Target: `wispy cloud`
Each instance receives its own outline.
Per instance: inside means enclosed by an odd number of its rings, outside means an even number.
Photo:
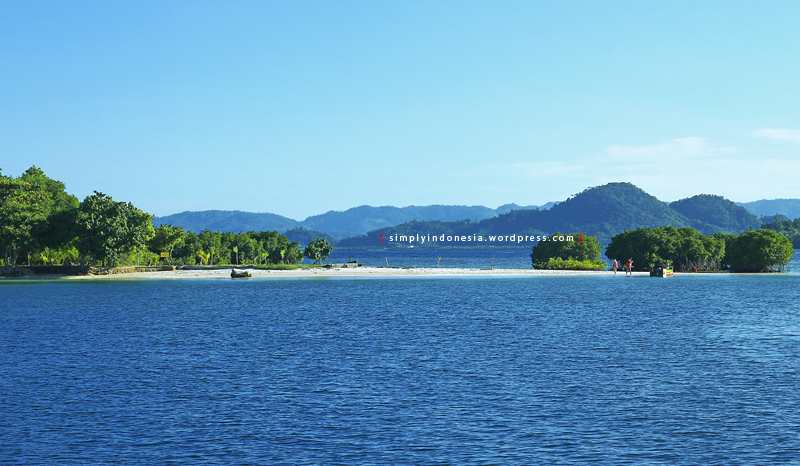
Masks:
[[[747,133],[751,136],[769,139],[793,142],[800,142],[800,130],[780,129],[765,129]]]
[[[505,192],[516,195],[516,199],[530,197],[523,201],[531,204],[563,199],[590,186],[595,186],[614,181],[629,181],[662,200],[672,201],[702,193],[718,194],[737,201],[784,197],[797,197],[796,181],[800,176],[800,161],[792,154],[754,152],[746,147],[739,148],[725,142],[703,137],[687,137],[640,145],[632,144],[617,144],[605,147],[593,154],[538,161],[533,153],[528,161],[504,164],[489,164],[472,174],[475,186],[481,186],[483,192]]]

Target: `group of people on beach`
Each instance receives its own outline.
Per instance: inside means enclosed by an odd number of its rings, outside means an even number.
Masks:
[[[628,276],[632,276],[632,269],[633,261],[630,257],[626,263],[625,262],[626,277]],[[612,265],[612,269],[614,272],[614,276],[616,276],[617,269],[622,267],[622,264],[615,259],[614,258]]]

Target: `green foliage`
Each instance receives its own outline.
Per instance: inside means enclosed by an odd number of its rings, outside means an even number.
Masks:
[[[172,254],[173,250],[183,239],[185,235],[182,227],[173,227],[173,224],[168,225],[162,224],[154,230],[153,236],[148,242],[148,246],[151,251],[156,253],[163,252],[169,252],[170,254],[169,260],[172,261]]]
[[[763,225],[761,228],[771,230],[781,234],[789,238],[792,243],[794,248],[796,249],[800,248],[800,218],[797,218],[793,221],[786,220],[784,221],[777,221]]]
[[[78,235],[77,247],[83,259],[90,258],[105,264],[114,264],[124,254],[137,249],[144,249],[146,243],[153,235],[152,216],[136,208],[130,203],[116,202],[108,195],[95,191],[93,195],[88,196],[81,204],[77,215]]]
[[[564,259],[557,257],[538,263],[534,263],[534,268],[538,269],[553,270],[603,270],[607,267],[606,263],[599,259],[595,260],[582,260]]]
[[[592,264],[603,263],[600,258],[602,248],[596,238],[590,235],[582,235],[583,241],[580,241],[581,233],[575,233],[564,235],[558,232],[548,238],[572,237],[574,241],[559,241],[550,239],[540,241],[537,245],[532,247],[531,259],[534,268],[550,268],[543,265],[548,263],[553,264],[558,263],[550,259],[559,259],[561,263],[574,262]],[[582,268],[579,270],[586,270]]]
[[[322,261],[326,259],[333,250],[332,246],[325,238],[317,238],[316,240],[309,242],[304,252],[305,256],[314,261],[314,264],[318,264]]]
[[[262,244],[262,253],[263,263],[268,264],[296,264],[303,260],[303,252],[300,248],[300,244],[295,241],[289,241],[287,237],[275,231],[267,232],[249,232],[251,236]]]
[[[767,224],[776,222],[781,221],[791,221],[791,219],[786,216],[782,214],[777,214],[773,215],[767,216],[762,216],[758,219],[764,224]]]
[[[15,265],[19,257],[26,257],[31,264],[51,264],[80,261],[81,265],[103,263],[146,264],[160,262],[159,252],[171,251],[171,260],[176,259],[188,264],[219,264],[256,262],[290,264],[302,262],[303,253],[298,243],[277,232],[221,233],[205,229],[198,234],[172,225],[162,225],[154,230],[151,216],[128,203],[114,201],[110,196],[97,192],[81,201],[65,192],[64,184],[46,177],[40,169],[33,167],[17,178],[0,175],[0,251],[2,264]]]
[[[196,253],[196,258],[198,262],[202,265],[206,265],[209,264],[210,258],[211,255],[202,250],[198,250]]]
[[[0,247],[6,259],[5,263],[14,266],[20,256],[36,257],[46,248],[56,248],[63,246],[48,240],[48,217],[60,212],[77,208],[78,202],[76,198],[66,193],[64,183],[48,178],[38,167],[32,167],[16,179],[0,175]]]
[[[759,230],[749,230],[730,240],[727,246],[726,260],[733,272],[762,272],[783,271],[785,266],[792,258],[794,251],[791,241],[783,235],[771,230],[763,229]]]
[[[784,266],[790,261],[794,252],[790,241],[785,237],[771,230],[749,230],[738,235],[717,233],[711,236],[703,235],[692,228],[659,227],[628,230],[613,237],[611,243],[606,250],[606,256],[611,259],[617,258],[623,262],[632,257],[637,270],[645,270],[671,262],[675,269],[684,271],[696,266],[698,270],[720,270],[727,267],[736,272],[757,272],[782,271]]]
[[[672,226],[653,228],[639,228],[635,230],[627,230],[614,236],[606,251],[606,256],[610,259],[616,259],[623,263],[632,258],[635,270],[648,270],[658,266],[663,266],[669,261],[675,270],[687,270],[693,266],[700,270],[720,270],[725,251],[725,241],[718,237],[702,235],[693,228],[676,228]]]
[[[306,229],[306,228],[299,227],[287,230],[282,233],[291,241],[297,242],[299,244],[305,244],[318,238],[324,238],[329,241],[332,245],[336,246],[337,241],[334,237],[320,231]]]
[[[761,221],[746,209],[721,196],[702,194],[670,203],[670,207],[691,220],[691,226],[707,234],[711,234],[715,232],[736,233],[752,228],[757,228],[761,225]]]
[[[209,254],[208,265],[214,265],[215,257],[224,257],[222,242],[222,237],[220,233],[209,230],[202,230],[198,236],[198,244],[205,252]]]

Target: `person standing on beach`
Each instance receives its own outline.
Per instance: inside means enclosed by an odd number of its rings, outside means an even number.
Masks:
[[[616,276],[617,270],[619,266],[618,260],[614,259],[612,265],[612,269],[614,273],[614,276]]]
[[[628,276],[632,276],[632,258],[629,258],[628,262],[626,264],[626,277]]]

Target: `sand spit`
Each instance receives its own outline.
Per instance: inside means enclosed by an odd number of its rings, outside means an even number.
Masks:
[[[563,271],[520,269],[481,269],[459,268],[396,268],[374,267],[360,267],[356,268],[324,268],[285,270],[269,270],[249,269],[254,279],[285,278],[328,278],[391,277],[438,277],[485,276],[594,276],[614,275],[612,271]],[[182,269],[167,271],[136,272],[121,274],[73,276],[61,277],[66,279],[91,280],[146,279],[192,279],[207,278],[230,279],[231,268],[198,270],[194,269]],[[648,272],[635,272],[634,276],[648,276]],[[619,277],[625,277],[624,272],[617,272]]]

